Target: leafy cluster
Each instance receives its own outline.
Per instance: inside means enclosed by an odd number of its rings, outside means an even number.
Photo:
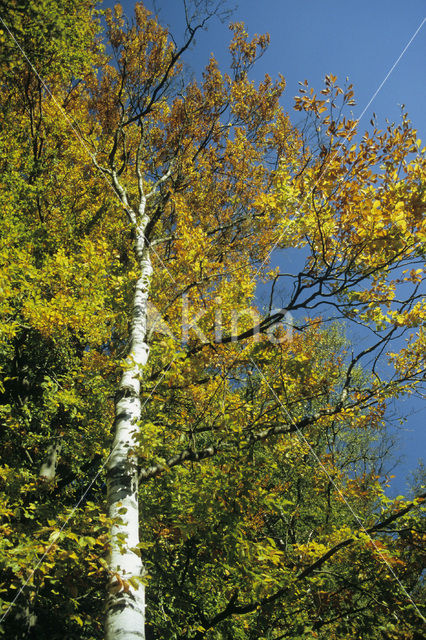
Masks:
[[[139,271],[134,212],[146,205],[145,241],[152,257],[150,357],[141,377],[142,417],[134,429],[140,481],[140,544],[133,551],[143,558],[147,591],[147,638],[178,640],[241,640],[318,639],[417,640],[424,620],[424,523],[421,519],[422,489],[415,500],[386,497],[386,421],[394,401],[420,390],[423,372],[425,302],[421,294],[425,240],[425,158],[409,120],[359,135],[357,122],[344,118],[344,107],[353,101],[353,87],[341,89],[329,75],[319,96],[304,83],[294,107],[306,115],[306,127],[296,129],[278,102],[286,84],[282,77],[254,83],[249,72],[268,44],[268,36],[248,37],[243,24],[233,24],[228,74],[211,57],[200,80],[186,80],[182,57],[207,19],[188,23],[187,40],[180,48],[141,2],[136,5],[134,21],[127,20],[120,6],[103,14],[104,31],[93,2],[15,1],[3,13],[1,68],[0,407],[0,630],[8,637],[101,638],[109,570],[104,466],[110,453],[117,383],[126,364],[133,294]],[[298,250],[303,267],[295,274],[270,269],[269,254],[275,250]],[[272,311],[280,284],[285,307],[297,319],[292,332],[280,323],[285,313]],[[257,309],[255,296],[258,279],[271,286],[270,309]],[[364,347],[351,343],[348,325],[363,331]],[[118,580],[117,590],[127,592],[130,584]]]

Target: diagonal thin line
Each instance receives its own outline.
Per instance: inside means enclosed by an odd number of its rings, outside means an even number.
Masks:
[[[424,17],[422,21],[400,54],[391,67],[383,80],[378,87],[361,113],[357,121],[359,122],[382,88],[398,64],[422,28],[426,21],[426,17]]]
[[[105,174],[101,169],[97,163],[96,158],[79,132],[73,121],[53,94],[31,61],[26,53],[1,16],[0,15],[0,20],[6,30],[43,86],[46,91],[50,96],[61,114],[70,126],[76,137],[92,161],[93,165],[98,169],[109,188],[114,194],[123,207],[125,206]],[[152,245],[147,239],[144,233],[142,234],[151,251],[153,252],[160,262],[170,278],[176,284],[176,280],[170,272]]]
[[[96,168],[97,165],[95,157],[76,128],[73,122],[51,91],[31,61],[23,48],[17,40],[2,17],[0,15],[0,20],[7,32],[14,42],[37,77],[46,91],[50,96],[59,111],[68,123],[82,147],[86,151]],[[59,536],[76,511],[79,506],[86,496],[104,468],[111,456],[115,447],[113,447],[99,470],[75,505],[59,531]],[[0,619],[0,623],[4,620],[13,605],[19,597],[23,590],[31,579],[37,569],[43,561],[55,542],[53,541],[36,565],[29,577],[21,587],[12,601],[4,614]],[[151,249],[158,259],[171,279],[176,283],[175,279],[169,271],[153,247]],[[142,407],[143,408],[148,401],[167,371],[174,361],[173,359],[158,382],[152,390]],[[119,201],[122,206],[123,204],[104,173],[100,171],[107,184]],[[147,237],[143,234],[146,242],[147,242]]]
[[[51,97],[61,113],[70,125],[80,143],[94,162],[95,158],[69,117],[43,80],[23,49],[0,15],[0,20],[9,34],[48,93]],[[397,65],[426,21],[425,17],[413,35],[362,112],[357,121],[359,122]],[[72,517],[77,509],[88,493],[107,463],[113,452],[114,447],[75,505],[59,531],[58,537]],[[325,473],[343,499],[362,529],[366,532],[360,520],[346,500],[340,489],[331,478],[321,461],[301,431],[296,427],[297,432],[309,447]],[[1,623],[8,614],[12,606],[18,598],[52,547],[56,542],[52,542],[34,568],[30,576],[22,586],[6,611],[0,620]],[[417,606],[412,599],[386,559],[376,546],[373,539],[369,536],[379,555],[381,556],[401,588],[415,607],[422,619],[424,619]],[[263,373],[254,361],[250,358],[253,364],[262,376],[277,400],[294,424],[293,418],[272,389]],[[152,390],[142,406],[142,409],[151,397],[175,359],[173,359]],[[281,235],[257,271],[256,276],[282,237]],[[122,203],[104,173],[100,171],[109,187],[114,193],[122,205]],[[175,283],[176,281],[153,248],[154,252],[170,277]]]
[[[253,364],[259,372],[295,428],[298,436],[307,444],[313,455],[330,482],[331,482],[350,511],[355,518],[362,530],[366,533],[379,556],[387,566],[390,572],[402,591],[413,605],[423,622],[425,619],[414,601],[394,571],[392,567],[376,544],[373,538],[369,535],[360,519],[356,514],[340,489],[332,478],[301,430],[297,426],[288,410],[282,403],[264,375],[255,362],[251,359]],[[425,16],[409,40],[364,108],[351,129],[345,137],[345,141],[359,123],[364,115],[412,43],[422,28],[426,21]],[[255,276],[256,277],[283,236],[283,232],[281,234],[257,270]],[[318,183],[319,179],[322,178],[327,169],[321,172],[319,177],[305,198],[302,204],[304,204],[310,196]],[[329,160],[330,163],[336,156],[339,150],[336,150],[334,154]]]
[[[319,181],[327,172],[326,165],[330,163],[337,155],[340,147],[343,143],[358,125],[364,115],[400,61],[426,22],[426,18],[425,16],[405,46],[402,51],[389,70],[373,94],[350,130],[345,136],[339,147],[332,156],[328,159],[319,176],[310,190],[306,195],[301,206],[304,205],[313,192]],[[260,271],[280,241],[284,234],[284,231],[283,231],[270,250],[255,273],[254,278],[258,275]]]
[[[111,450],[94,477],[89,483],[83,493],[75,504],[59,531],[56,537],[48,547],[31,572],[30,575],[18,591],[13,600],[9,604],[7,609],[0,619],[0,624],[4,621],[13,606],[27,585],[33,577],[36,570],[40,566],[60,535],[63,531],[68,523],[73,517],[76,511],[89,492],[91,488],[96,481],[107,464],[116,447],[120,444],[118,442]],[[141,407],[141,411],[150,399],[167,372],[170,368],[177,357],[177,354],[174,359],[169,364],[151,391]]]
[[[319,457],[299,427],[298,427],[290,413],[277,395],[264,374],[251,357],[251,362],[260,374],[268,387],[283,410],[287,415],[291,423],[295,428],[298,438],[302,440],[309,448],[315,459],[330,482],[334,487],[345,504],[358,523],[360,528],[369,538],[377,553],[386,565],[395,580],[398,584],[400,588],[414,607],[422,620],[426,622],[426,620],[410,595],[388,561],[364,526],[361,520],[350,505],[341,489],[330,475]]]

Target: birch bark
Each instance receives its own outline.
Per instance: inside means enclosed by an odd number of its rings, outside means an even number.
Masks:
[[[109,516],[115,520],[111,530],[109,562],[110,582],[107,601],[106,624],[106,640],[140,640],[145,638],[144,624],[145,620],[145,588],[141,581],[144,571],[141,559],[132,549],[139,543],[138,482],[137,456],[134,452],[136,444],[136,433],[141,416],[140,383],[142,372],[148,358],[149,349],[146,341],[147,331],[147,306],[152,270],[149,251],[144,234],[147,220],[145,216],[136,229],[136,253],[140,268],[140,274],[135,287],[130,334],[130,347],[116,397],[115,437],[107,471],[107,496]]]
[[[59,455],[61,451],[62,445],[60,441],[56,440],[48,449],[46,457],[40,468],[39,476],[43,478],[47,481],[51,481],[55,478]]]

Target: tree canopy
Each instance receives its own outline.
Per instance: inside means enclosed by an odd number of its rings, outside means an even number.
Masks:
[[[230,24],[229,69],[222,71],[212,56],[199,80],[187,76],[184,56],[213,16],[216,7],[196,2],[194,15],[187,9],[186,41],[178,43],[141,2],[129,20],[119,5],[102,13],[92,1],[15,0],[2,11],[1,95],[0,380],[1,455],[0,464],[0,630],[9,638],[222,640],[330,639],[417,640],[424,624],[424,490],[418,477],[415,497],[387,497],[387,420],[396,402],[423,389],[426,304],[421,292],[425,251],[425,155],[406,113],[398,123],[363,131],[347,114],[355,93],[330,73],[318,93],[303,82],[294,106],[305,123],[296,127],[280,104],[285,78],[252,80],[250,70],[268,46],[268,35],[250,37],[241,23]],[[299,269],[290,273],[272,266],[271,254],[285,256],[297,250]],[[270,305],[261,309],[255,292],[260,281],[269,291]],[[366,337],[361,345],[354,339],[354,327]]]

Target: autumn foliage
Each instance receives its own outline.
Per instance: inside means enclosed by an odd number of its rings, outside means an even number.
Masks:
[[[210,17],[202,14],[189,23],[185,44],[177,45],[164,26],[139,2],[130,21],[119,6],[100,14],[91,2],[13,3],[4,17],[0,113],[1,219],[0,256],[0,418],[2,423],[0,473],[0,628],[8,637],[103,638],[105,592],[113,601],[146,587],[146,638],[197,639],[361,638],[403,640],[420,638],[424,612],[422,493],[392,500],[386,495],[387,420],[402,398],[420,392],[424,368],[426,304],[422,293],[426,230],[424,150],[405,112],[400,123],[363,129],[345,115],[354,101],[354,89],[330,74],[318,94],[304,82],[294,104],[305,125],[296,127],[279,102],[286,85],[283,77],[254,82],[250,71],[268,45],[268,36],[249,37],[243,24],[231,24],[230,63],[224,72],[212,56],[200,78],[188,80],[184,56]],[[122,382],[136,366],[130,349],[140,320],[148,362],[131,374],[140,386],[140,412],[126,456],[137,467],[140,543],[129,551],[125,534],[118,544],[143,560],[144,575],[128,580],[108,563],[113,527],[105,486],[119,404],[129,394]],[[135,293],[144,285],[150,303],[136,310]],[[39,472],[46,460],[55,467],[51,480]],[[268,306],[259,303],[258,284],[268,293]],[[44,17],[48,16],[54,37],[46,39]],[[287,264],[288,252],[297,252],[297,261]]]

